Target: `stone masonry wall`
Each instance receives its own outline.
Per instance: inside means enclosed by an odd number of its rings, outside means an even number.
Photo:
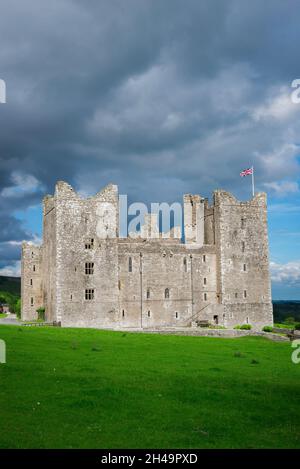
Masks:
[[[230,194],[223,191],[215,191],[214,202],[210,207],[207,199],[190,195],[184,196],[184,212],[185,244],[173,236],[169,240],[158,233],[155,239],[150,238],[151,232],[156,231],[154,216],[146,218],[147,224],[135,238],[118,238],[118,186],[109,185],[93,197],[82,199],[65,181],[56,184],[55,195],[44,198],[44,230],[42,247],[31,248],[24,243],[22,258],[22,318],[35,319],[37,306],[45,306],[47,321],[60,321],[62,326],[116,328],[188,327],[202,320],[227,326],[248,322],[257,328],[273,323],[269,271],[266,200],[264,194],[259,194],[249,202],[239,202]],[[37,266],[33,275],[33,263]],[[31,307],[31,297],[35,303]]]
[[[43,306],[42,270],[42,248],[28,243],[23,243],[22,248],[22,264],[21,287],[21,294],[22,304],[21,308],[22,312],[22,320],[27,321],[36,320],[38,315],[36,310]]]

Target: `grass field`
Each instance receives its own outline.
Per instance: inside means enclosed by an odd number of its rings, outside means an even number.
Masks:
[[[0,365],[0,448],[300,448],[300,366],[291,362],[291,347],[289,343],[278,343],[255,337],[232,339],[168,336],[77,329],[31,328],[0,326],[0,338],[5,340],[7,345],[7,364]]]

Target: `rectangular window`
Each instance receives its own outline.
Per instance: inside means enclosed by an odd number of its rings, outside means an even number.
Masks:
[[[34,304],[34,299],[35,298],[31,297],[31,306],[35,305]]]
[[[242,252],[245,252],[245,243],[246,242],[242,241]]]
[[[132,272],[132,259],[133,258],[129,257],[128,264],[128,271],[131,272]]]
[[[94,263],[85,263],[85,274],[88,275],[93,275],[94,273]]]
[[[85,249],[88,250],[93,249],[94,245],[94,240],[95,239],[91,238],[87,240],[85,244]]]
[[[202,257],[203,263],[206,263],[206,255],[203,255],[203,259]]]
[[[149,319],[151,316],[151,311],[149,310],[147,314]]]
[[[92,300],[94,300],[94,289],[86,289],[85,292],[85,299],[89,301]]]
[[[123,308],[122,313],[122,318],[126,317],[125,316],[125,310]]]
[[[207,293],[203,293],[205,294],[203,295],[204,301],[207,301]]]
[[[148,287],[147,292],[147,299],[150,299],[150,290]]]
[[[37,271],[36,270],[36,266],[34,264],[33,266],[33,272]]]
[[[204,278],[203,280],[203,284],[206,285],[207,285],[207,278]]]
[[[244,290],[244,298],[247,298],[247,290]]]
[[[246,272],[247,270],[247,265],[245,264],[243,264],[243,271]]]
[[[247,219],[243,218],[241,220],[241,228],[244,229],[246,224],[246,220]]]
[[[34,280],[30,279],[30,285],[33,286],[33,281]]]
[[[179,313],[177,312],[175,312],[175,318],[178,319],[179,319]]]

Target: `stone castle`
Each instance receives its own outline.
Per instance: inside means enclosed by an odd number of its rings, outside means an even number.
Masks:
[[[215,190],[212,205],[199,195],[183,195],[184,235],[182,239],[175,236],[176,228],[166,235],[159,232],[153,215],[147,216],[139,234],[134,237],[123,238],[119,236],[119,202],[117,185],[109,185],[93,197],[83,199],[66,182],[57,182],[55,196],[46,196],[43,203],[43,242],[41,246],[23,243],[22,252],[22,320],[33,320],[37,318],[37,308],[45,307],[46,322],[57,322],[63,326],[109,328],[138,328],[191,327],[202,321],[229,327],[250,323],[255,330],[273,323],[269,268],[266,193],[259,193],[248,202],[241,202],[228,192]]]

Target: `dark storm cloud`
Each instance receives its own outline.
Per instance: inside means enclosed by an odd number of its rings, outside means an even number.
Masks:
[[[4,243],[0,243],[0,257],[1,261],[0,263],[0,267],[3,267],[7,265],[11,262],[11,260],[19,259],[20,258],[21,250],[21,246],[18,244],[13,244],[2,242]]]
[[[5,224],[1,230],[0,241],[18,240],[29,236],[14,217],[15,210],[23,210],[38,203],[43,193],[52,192],[56,180],[64,178],[84,193],[95,192],[111,181],[119,184],[121,192],[140,200],[176,200],[185,192],[195,191],[207,195],[216,186],[235,191],[243,198],[247,194],[239,188],[238,171],[253,161],[258,169],[257,182],[262,190],[264,183],[273,184],[273,180],[293,178],[299,170],[296,158],[298,154],[299,112],[289,101],[290,82],[299,76],[298,55],[300,11],[298,1],[224,0],[153,1],[129,0],[96,1],[46,0],[5,0],[1,2],[0,29],[0,76],[7,82],[7,105],[0,105],[0,185],[2,192],[0,208]],[[16,171],[20,181],[33,177],[37,181],[22,192],[16,179]]]

